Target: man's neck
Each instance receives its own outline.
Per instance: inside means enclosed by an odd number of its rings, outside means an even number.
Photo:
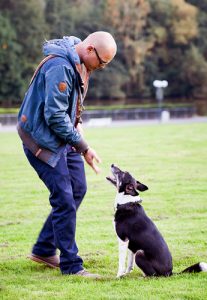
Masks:
[[[79,43],[74,46],[77,53],[80,59],[80,62],[83,63],[82,60],[82,43],[81,42]]]

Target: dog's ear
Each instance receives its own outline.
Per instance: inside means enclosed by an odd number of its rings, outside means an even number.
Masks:
[[[138,190],[142,192],[143,192],[149,189],[148,188],[147,186],[143,184],[138,181],[136,181],[137,185],[136,189],[137,187],[137,191]]]
[[[131,196],[135,196],[138,195],[138,194],[133,184],[127,184],[125,188],[125,193],[131,195]]]

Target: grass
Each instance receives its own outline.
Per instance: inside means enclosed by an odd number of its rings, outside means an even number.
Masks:
[[[19,108],[4,108],[0,107],[0,114],[17,114],[19,112]]]
[[[142,277],[141,271],[137,268],[130,275],[120,280],[116,280],[117,262],[117,242],[112,223],[113,217],[113,202],[115,194],[114,188],[105,180],[105,176],[109,174],[109,165],[114,163],[134,174],[137,179],[149,186],[149,191],[142,194],[143,204],[148,215],[153,219],[165,238],[173,255],[174,271],[178,272],[190,265],[199,261],[207,261],[207,202],[206,198],[207,192],[206,182],[207,178],[206,164],[207,158],[207,142],[206,138],[207,124],[199,124],[140,126],[134,127],[87,129],[86,136],[102,159],[102,173],[97,176],[87,166],[88,193],[78,213],[77,222],[77,241],[79,248],[79,253],[84,259],[84,266],[90,271],[100,273],[104,277],[99,282],[71,276],[62,276],[58,270],[52,270],[25,259],[50,209],[48,202],[48,192],[27,162],[22,150],[20,141],[15,133],[1,133],[0,162],[0,285],[0,299],[69,299],[73,300],[114,299],[118,300],[139,299],[174,299],[207,299],[207,273],[176,275],[169,278],[147,279]]]

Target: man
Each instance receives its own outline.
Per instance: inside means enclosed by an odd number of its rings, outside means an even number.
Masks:
[[[80,125],[80,116],[83,105],[83,100],[87,90],[89,76],[92,71],[103,68],[112,60],[116,53],[117,47],[113,38],[109,33],[100,31],[90,34],[86,39],[82,41],[74,37],[67,37],[46,42],[43,47],[43,51],[46,57],[39,65],[31,81],[18,115],[18,132],[23,142],[24,151],[30,163],[51,193],[49,198],[52,209],[42,229],[29,257],[32,261],[43,263],[51,267],[60,267],[62,274],[76,274],[81,276],[97,278],[96,274],[88,273],[83,267],[83,260],[78,255],[78,250],[75,240],[76,212],[86,192],[86,184],[84,166],[81,154],[86,162],[90,165],[95,172],[99,174],[99,169],[95,162],[100,163],[100,159],[94,150],[90,147],[81,134]],[[57,247],[60,251],[60,258],[56,254]]]

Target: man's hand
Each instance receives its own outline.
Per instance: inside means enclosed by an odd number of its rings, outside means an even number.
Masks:
[[[91,148],[90,147],[84,155],[83,155],[85,160],[92,168],[95,172],[96,174],[100,173],[100,168],[95,164],[94,159],[97,163],[101,163],[101,159],[97,156],[96,151]]]

